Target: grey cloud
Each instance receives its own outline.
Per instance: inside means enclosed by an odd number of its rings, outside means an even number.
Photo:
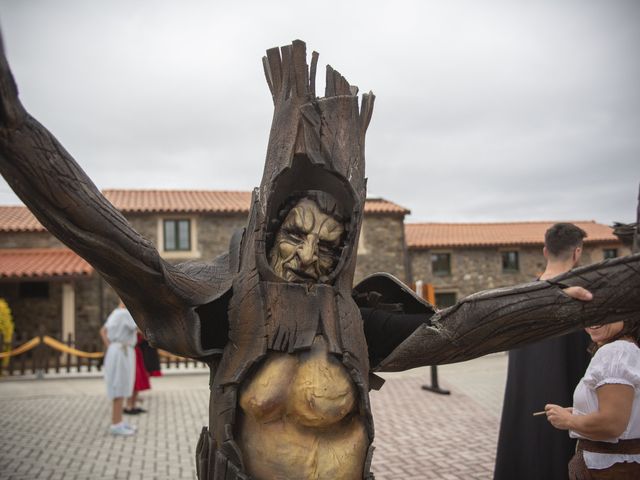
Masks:
[[[378,98],[367,140],[369,190],[412,209],[410,220],[466,221],[548,219],[594,219],[606,223],[633,218],[640,174],[640,62],[636,52],[640,39],[640,4],[633,1],[471,1],[341,2],[330,0],[307,11],[294,1],[220,3],[204,1],[91,2],[72,0],[18,2],[0,0],[0,20],[10,61],[26,107],[56,135],[101,188],[189,188],[248,189],[259,183],[273,109],[259,61],[265,49],[301,38],[321,53],[320,64],[328,62],[364,91],[373,90]],[[0,202],[13,203],[6,184],[0,184]]]

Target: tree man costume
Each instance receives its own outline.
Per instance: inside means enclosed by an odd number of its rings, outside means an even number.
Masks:
[[[292,45],[268,50],[263,65],[275,107],[262,183],[254,192],[247,227],[234,235],[228,253],[209,263],[201,262],[173,265],[163,261],[153,244],[134,231],[123,216],[107,201],[57,140],[22,108],[5,57],[0,66],[0,170],[15,191],[46,228],[93,265],[122,298],[151,344],[172,352],[204,360],[211,366],[210,418],[197,446],[197,467],[199,479],[373,479],[370,467],[374,432],[368,392],[383,383],[372,371],[398,371],[425,365],[462,361],[602,321],[617,321],[640,311],[640,257],[627,257],[580,269],[554,280],[476,294],[439,313],[391,276],[378,273],[352,288],[365,196],[364,141],[375,97],[365,93],[359,106],[357,90],[332,68],[327,66],[325,97],[315,97],[315,74],[318,55],[314,52],[309,70],[304,42],[294,41]],[[580,285],[594,292],[594,301],[583,303],[568,297],[560,287]]]

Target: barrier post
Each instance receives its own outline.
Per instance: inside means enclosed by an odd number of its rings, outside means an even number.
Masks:
[[[38,329],[38,336],[40,340],[40,344],[36,347],[33,356],[33,371],[36,375],[36,379],[40,380],[44,379],[44,369],[45,359],[47,354],[45,345],[43,342],[44,334],[44,328],[41,324]]]
[[[71,372],[71,355],[67,351],[66,356],[66,372],[69,373]],[[73,337],[71,333],[70,332],[67,336],[67,342],[66,342],[68,347],[72,347],[73,345]]]
[[[424,384],[421,389],[435,393],[445,395],[450,395],[450,391],[442,388],[439,386],[437,365],[433,365],[430,367],[431,385]],[[435,292],[432,284],[425,284],[420,280],[416,282],[416,292],[420,297],[425,299],[430,303],[435,306]]]

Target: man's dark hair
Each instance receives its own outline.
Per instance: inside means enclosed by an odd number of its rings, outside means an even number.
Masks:
[[[576,248],[582,246],[583,240],[587,235],[584,230],[571,223],[556,223],[545,232],[545,245],[549,253],[555,257],[565,257]]]

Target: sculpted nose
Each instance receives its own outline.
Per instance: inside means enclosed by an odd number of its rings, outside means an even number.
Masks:
[[[318,258],[317,253],[317,237],[314,235],[308,235],[299,247],[297,252],[302,266],[307,267],[315,263]]]

